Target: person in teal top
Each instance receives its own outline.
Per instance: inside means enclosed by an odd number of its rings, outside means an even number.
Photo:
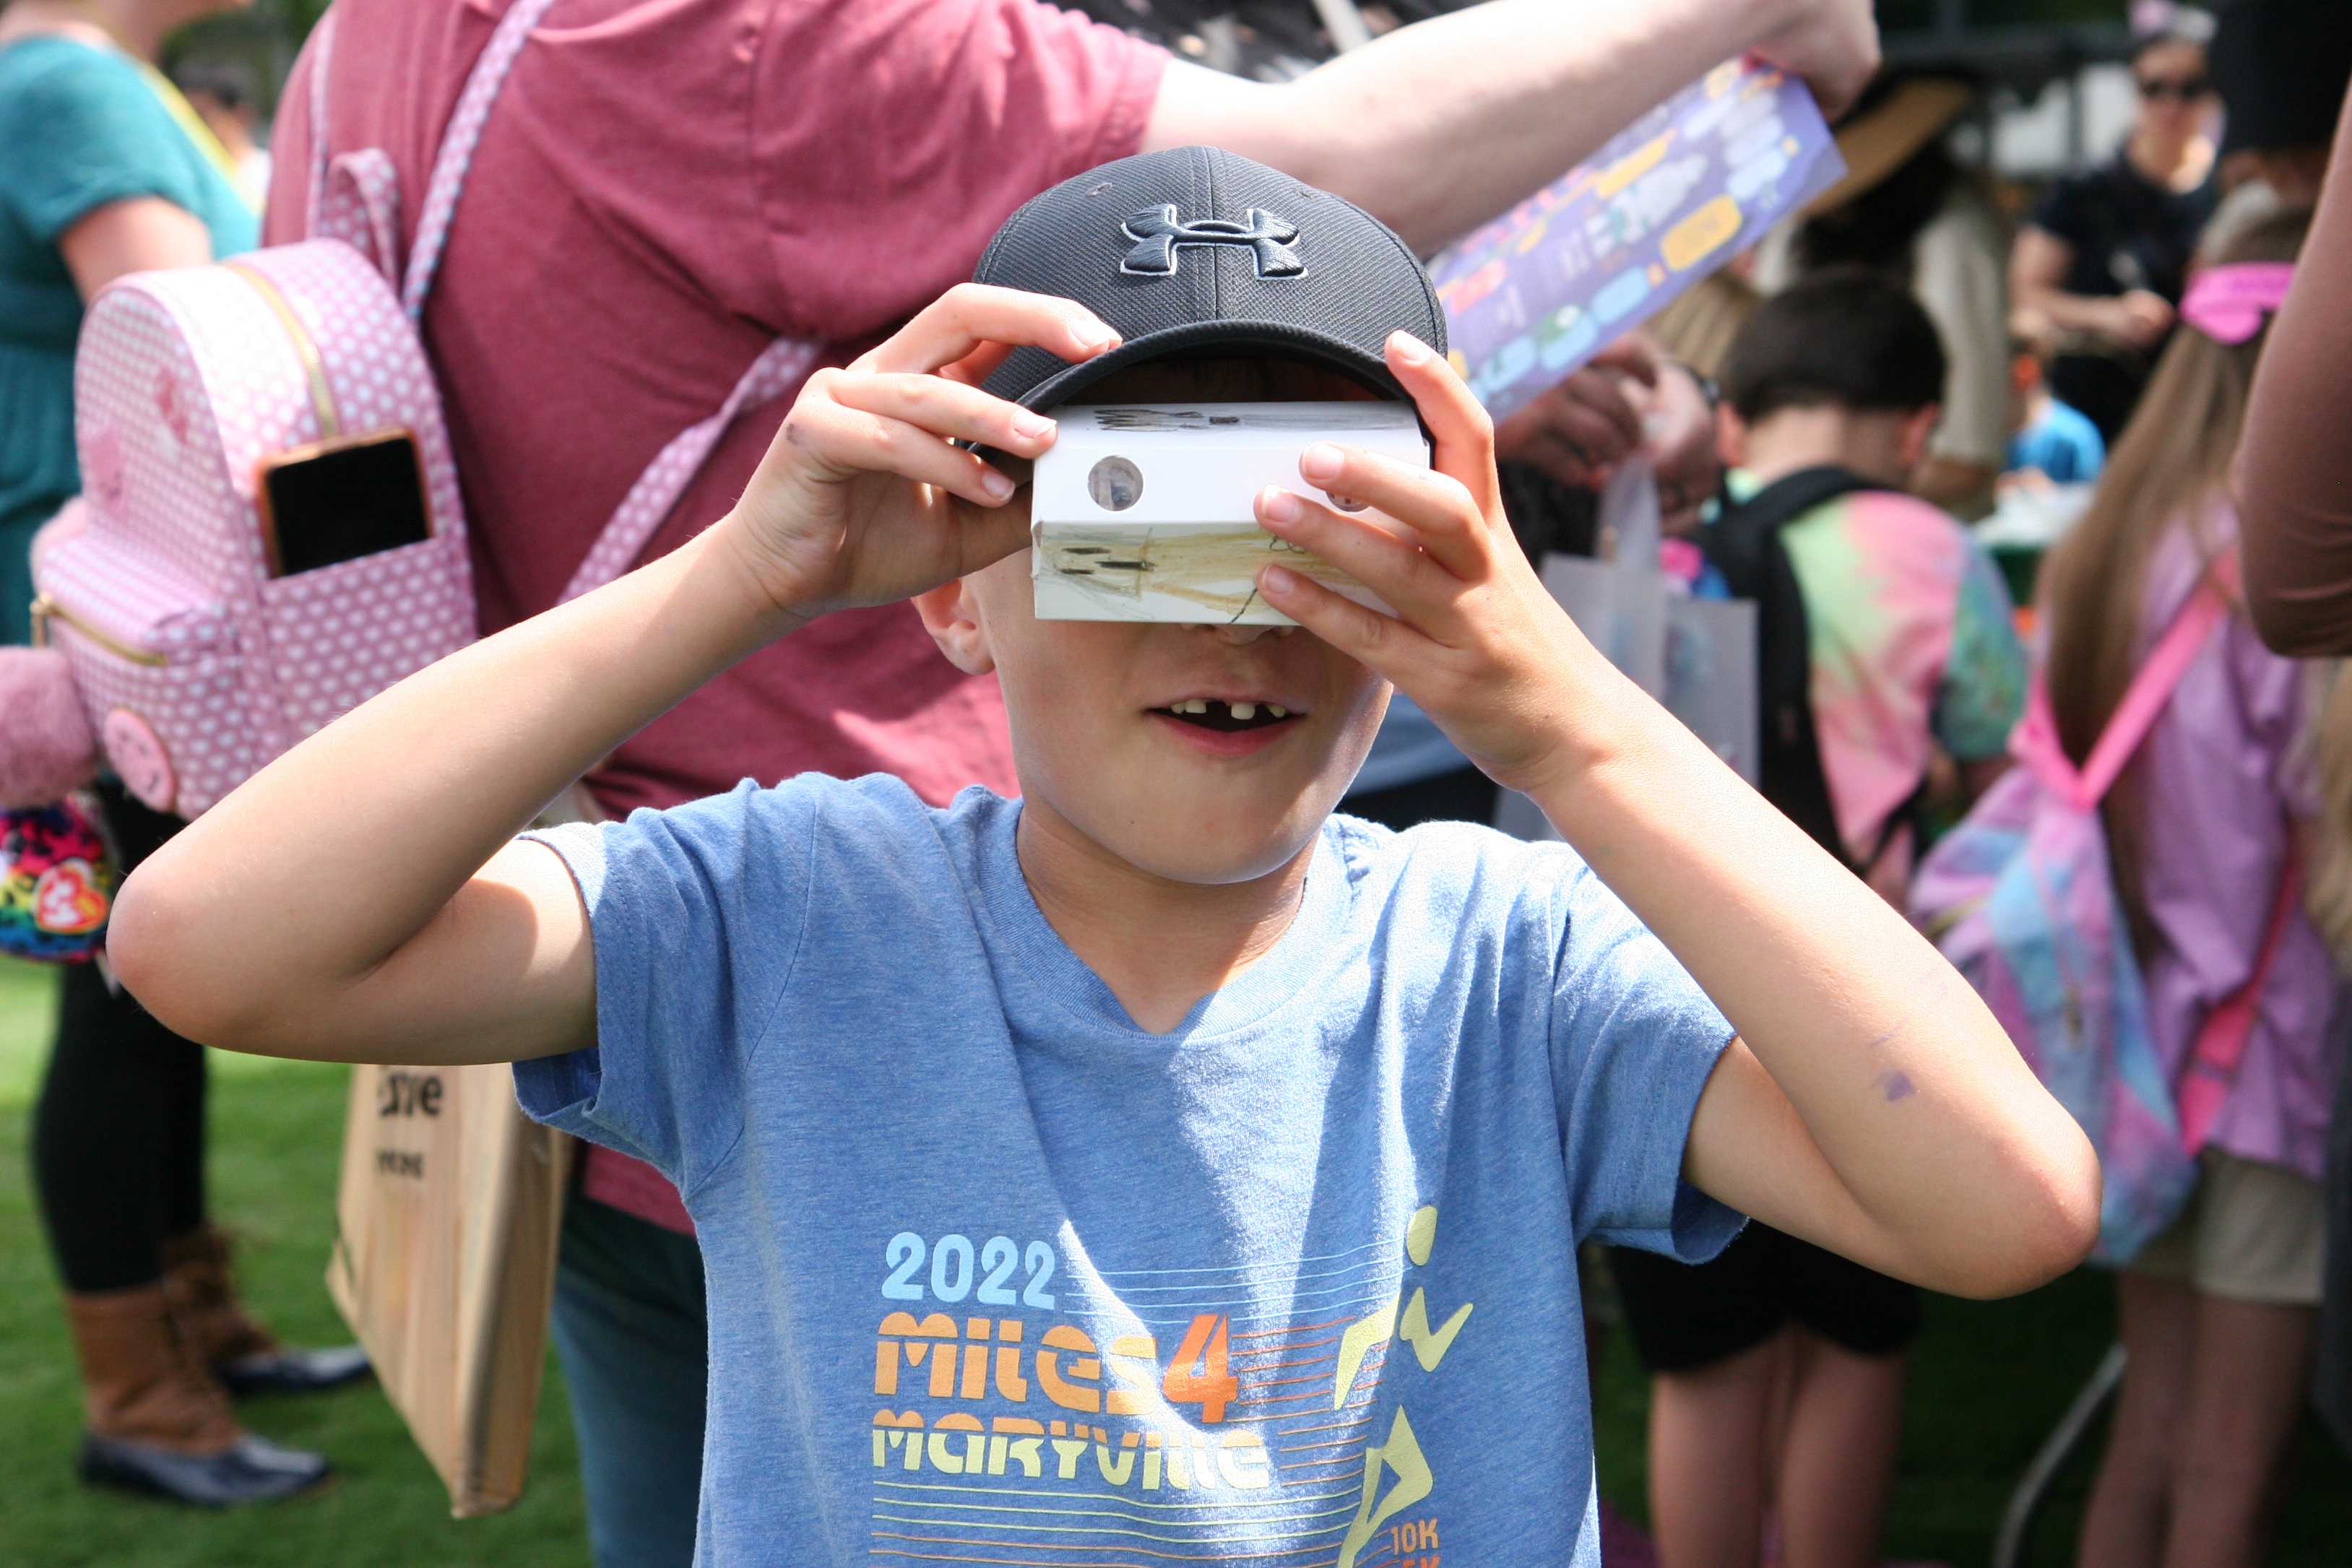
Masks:
[[[73,432],[73,355],[93,267],[76,265],[76,251],[124,256],[134,267],[216,259],[257,246],[258,223],[212,155],[191,136],[133,57],[106,37],[34,30],[0,47],[0,642],[26,642],[31,588],[27,553],[33,532],[79,490]],[[152,260],[133,254],[156,204],[166,204],[204,230],[205,249],[188,256],[184,223],[165,227],[163,252]],[[34,11],[20,1],[8,16]]]
[[[55,1040],[33,1119],[33,1165],[42,1218],[58,1266],[82,1376],[86,1428],[79,1468],[86,1479],[215,1506],[291,1495],[325,1479],[322,1457],[279,1448],[243,1428],[229,1402],[229,1389],[321,1387],[365,1371],[360,1353],[287,1351],[244,1312],[230,1282],[224,1238],[206,1222],[204,1191],[205,1062],[202,1052],[110,988],[97,964],[62,966]],[[203,264],[257,245],[257,218],[236,192],[226,151],[152,63],[168,32],[235,0],[0,0],[0,641],[26,642],[33,595],[27,552],[35,532],[79,489],[73,418],[74,353],[86,301],[130,271]],[[144,807],[103,777],[94,788],[122,864],[133,865],[183,824]]]

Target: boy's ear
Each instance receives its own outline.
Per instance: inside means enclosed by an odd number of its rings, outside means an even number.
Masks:
[[[964,674],[977,675],[992,672],[995,667],[993,654],[976,606],[973,580],[962,577],[915,596],[912,602],[923,623],[944,655]]]
[[[1898,430],[1898,457],[1903,469],[1907,472],[1917,467],[1926,457],[1929,443],[1940,420],[1942,410],[1939,404],[1929,404],[1905,416]]]
[[[1746,462],[1748,426],[1738,413],[1727,402],[1718,405],[1717,412],[1717,450],[1718,457],[1727,468],[1742,467]]]

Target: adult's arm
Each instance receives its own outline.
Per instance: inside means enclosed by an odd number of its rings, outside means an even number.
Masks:
[[[2352,157],[2352,116],[2340,120],[2331,168],[2286,300],[2273,323],[2256,371],[2241,452],[2241,528],[2245,585],[2252,618],[2265,643],[2281,654],[2307,656],[2352,654],[2352,405],[2346,401],[2352,379],[2352,204],[2345,160]]]
[[[1144,152],[1197,143],[1221,145],[1359,203],[1425,252],[1493,217],[1569,169],[1632,120],[1727,57],[1752,50],[1805,77],[1831,113],[1855,95],[1878,64],[1876,30],[1864,0],[1496,0],[1395,31],[1284,85],[1256,83],[1171,60],[1142,138]]]
[[[141,196],[106,203],[86,214],[59,235],[58,248],[85,302],[115,278],[133,271],[205,264],[212,259],[211,240],[204,224],[183,207],[159,197]]]
[[[2146,347],[2159,339],[2174,319],[2173,308],[2162,296],[2141,288],[2113,297],[2080,295],[2062,287],[2074,264],[2074,247],[2070,241],[2030,221],[2020,227],[2011,257],[2010,287],[2014,308],[2037,333],[2043,323],[2059,329],[2097,334],[2134,347]]]

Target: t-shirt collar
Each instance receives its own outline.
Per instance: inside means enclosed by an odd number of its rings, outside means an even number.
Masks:
[[[1312,975],[1334,960],[1346,932],[1350,883],[1328,821],[1318,833],[1298,910],[1274,949],[1201,1001],[1166,1035],[1139,1030],[1108,986],[1075,954],[1042,914],[1020,868],[1015,841],[1021,802],[1014,801],[986,823],[980,846],[982,912],[989,946],[998,950],[1008,1010],[1034,1017],[1057,1012],[1075,1024],[1106,1030],[1139,1044],[1171,1047],[1252,1029],[1311,988]]]

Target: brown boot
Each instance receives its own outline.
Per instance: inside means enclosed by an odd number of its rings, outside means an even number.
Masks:
[[[214,1506],[292,1495],[323,1480],[329,1469],[320,1457],[282,1450],[244,1431],[234,1418],[224,1389],[192,1358],[173,1326],[160,1284],[104,1292],[69,1293],[65,1300],[83,1376],[88,1428],[79,1467],[84,1479]]]
[[[236,1291],[227,1236],[209,1224],[162,1242],[164,1295],[174,1324],[198,1364],[210,1368],[250,1356],[272,1354],[281,1348],[275,1337],[246,1312]]]
[[[67,1303],[83,1376],[87,1426],[93,1435],[198,1457],[215,1455],[232,1447],[241,1433],[224,1390],[188,1353],[173,1324],[163,1287],[152,1285],[115,1291],[68,1294]]]
[[[312,1351],[289,1350],[246,1312],[237,1291],[230,1260],[230,1244],[226,1234],[208,1225],[163,1241],[163,1291],[173,1322],[197,1364],[209,1369],[234,1391],[307,1392],[339,1386],[368,1374],[365,1354],[355,1347]]]

